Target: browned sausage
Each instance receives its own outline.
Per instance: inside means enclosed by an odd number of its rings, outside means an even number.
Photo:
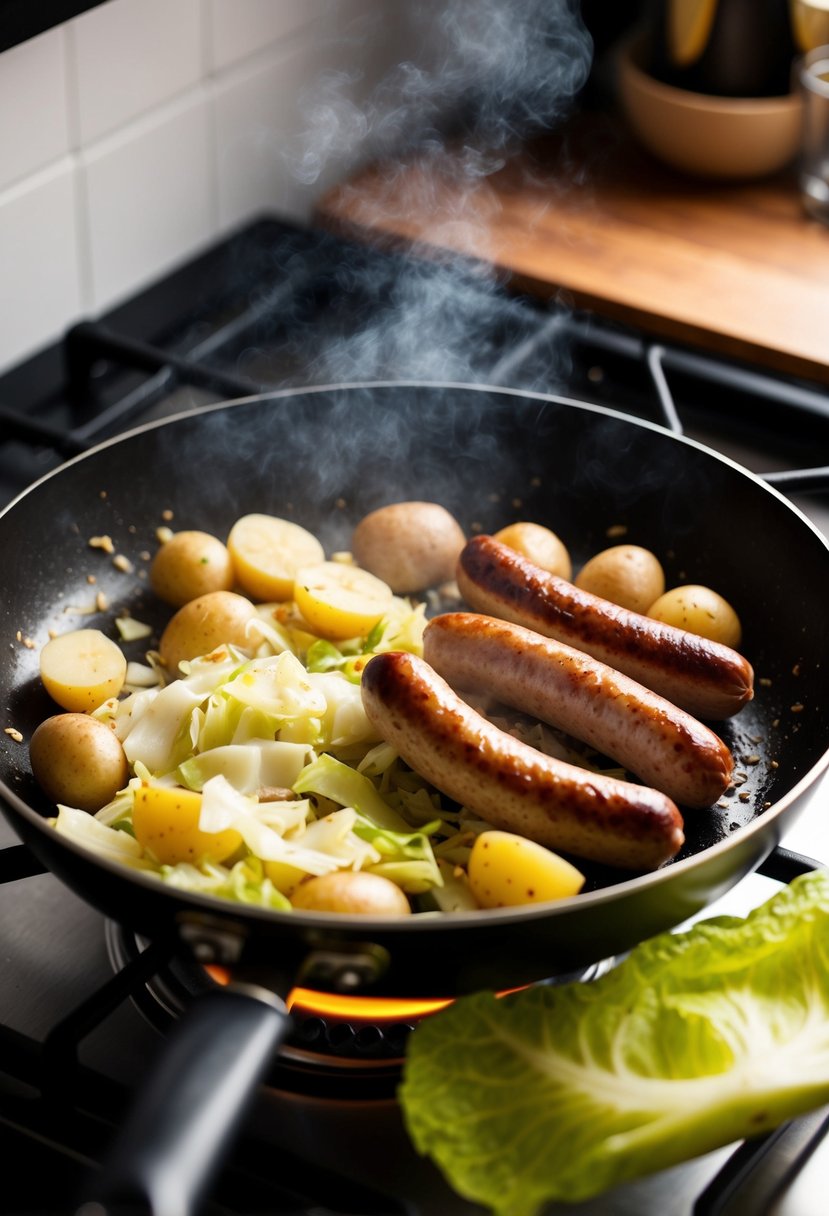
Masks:
[[[615,605],[535,566],[517,552],[489,536],[478,536],[468,542],[460,556],[457,572],[458,585],[465,601],[479,612],[509,620],[581,650],[628,676],[702,719],[723,719],[732,716],[753,697],[753,671],[747,660],[731,648]]]
[[[688,807],[709,807],[728,787],[734,762],[726,743],[694,717],[624,675],[577,650],[512,623],[472,613],[449,613],[431,620],[424,633],[424,659],[457,690],[484,693],[564,731],[615,760],[646,783]]]
[[[639,871],[654,869],[677,853],[683,842],[683,822],[677,807],[666,795],[647,787],[592,773],[549,757],[503,732],[467,705],[424,660],[404,652],[387,652],[372,656],[362,674],[362,698],[366,713],[378,732],[414,770],[437,788],[496,827],[523,835],[551,848],[607,864]]]

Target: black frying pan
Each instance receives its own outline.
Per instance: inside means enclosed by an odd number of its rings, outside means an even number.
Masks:
[[[7,724],[28,738],[37,723],[56,709],[38,686],[38,651],[51,630],[95,625],[112,634],[112,611],[126,604],[134,615],[161,627],[169,612],[152,599],[142,574],[165,508],[173,511],[175,528],[196,527],[224,536],[236,516],[259,510],[293,518],[317,534],[328,551],[348,546],[352,526],[366,512],[389,501],[413,498],[443,502],[468,530],[493,530],[518,517],[548,524],[566,541],[577,564],[608,544],[612,527],[661,556],[669,581],[710,583],[735,604],[744,622],[743,648],[759,676],[756,700],[729,723],[717,725],[748,778],[726,809],[686,814],[686,845],[677,860],[656,873],[634,876],[593,868],[586,893],[556,905],[452,916],[422,915],[394,922],[248,909],[170,890],[151,878],[90,856],[44,823],[51,811],[31,779],[26,746],[2,735],[0,791],[13,826],[42,862],[100,911],[156,940],[175,935],[203,958],[234,963],[240,976],[265,966],[269,987],[358,985],[375,993],[441,996],[487,987],[512,987],[609,957],[701,910],[758,865],[776,845],[829,761],[829,722],[822,710],[828,635],[825,603],[829,558],[827,543],[798,511],[760,479],[698,444],[600,408],[542,395],[454,385],[384,384],[286,391],[184,415],[145,427],[73,460],[29,489],[0,515],[0,607],[7,657],[0,679]],[[236,992],[204,1006],[201,1046],[180,1048],[195,1059],[203,1084],[199,1095],[186,1088],[164,1126],[152,1118],[158,1141],[173,1140],[185,1114],[219,1093],[221,1106],[238,1106],[281,1032],[282,1021],[269,1005]],[[107,533],[139,574],[120,573],[88,540]],[[111,609],[98,617],[75,612],[89,605],[97,589],[107,596]],[[216,1036],[219,1028],[252,1045],[247,1057]],[[233,1063],[232,1097],[217,1089],[216,1077]],[[137,1170],[133,1127],[125,1167]],[[151,1191],[143,1165],[136,1187]],[[217,1044],[214,1066],[206,1059],[207,1044]],[[213,1151],[201,1130],[205,1158]]]

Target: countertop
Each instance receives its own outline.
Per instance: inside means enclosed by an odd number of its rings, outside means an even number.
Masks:
[[[666,169],[641,150],[615,116],[589,114],[529,144],[492,171],[478,157],[444,149],[399,162],[376,162],[327,194],[318,206],[318,223],[361,240],[414,248],[427,257],[449,250],[497,268],[515,288],[543,297],[561,297],[568,302],[638,326],[656,337],[696,346],[786,374],[829,383],[829,230],[802,212],[793,170],[758,182],[726,184],[695,180]]]

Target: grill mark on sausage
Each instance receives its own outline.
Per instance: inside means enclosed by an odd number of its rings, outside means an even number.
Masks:
[[[693,713],[709,718],[730,717],[753,697],[753,672],[747,660],[729,647],[615,605],[537,567],[515,551],[484,534],[468,541],[459,560],[457,577],[462,596],[472,608],[515,622],[578,648],[617,669]]]
[[[403,651],[375,655],[364,669],[361,692],[368,717],[380,734],[414,769],[449,797],[461,802],[492,825],[522,834],[546,846],[606,864],[636,870],[653,869],[675,855],[683,844],[682,816],[671,799],[654,789],[586,771],[552,758],[498,729],[465,703],[425,661]]]
[[[432,619],[424,633],[424,659],[458,691],[483,693],[562,730],[615,759],[645,782],[687,806],[700,808],[712,805],[728,786],[734,761],[725,743],[714,732],[683,711],[631,679],[578,650],[513,623],[471,613],[449,613]]]

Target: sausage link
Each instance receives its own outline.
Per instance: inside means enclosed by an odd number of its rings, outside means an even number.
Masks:
[[[753,671],[747,660],[731,648],[616,605],[543,570],[492,537],[481,535],[469,541],[460,555],[456,577],[463,598],[476,611],[505,619],[582,650],[702,719],[723,719],[731,717],[753,697]]]
[[[573,648],[512,623],[472,613],[449,613],[432,619],[424,632],[424,658],[455,690],[483,693],[560,729],[616,760],[643,781],[687,807],[709,807],[728,788],[734,761],[724,741],[689,714],[624,675]]]
[[[552,758],[498,729],[466,704],[425,661],[405,652],[387,652],[373,656],[364,669],[361,686],[364,710],[378,732],[414,770],[448,796],[460,802],[493,826],[519,834],[557,850],[625,869],[642,871],[656,868],[676,854],[684,841],[682,816],[668,796],[647,787],[591,773]]]

